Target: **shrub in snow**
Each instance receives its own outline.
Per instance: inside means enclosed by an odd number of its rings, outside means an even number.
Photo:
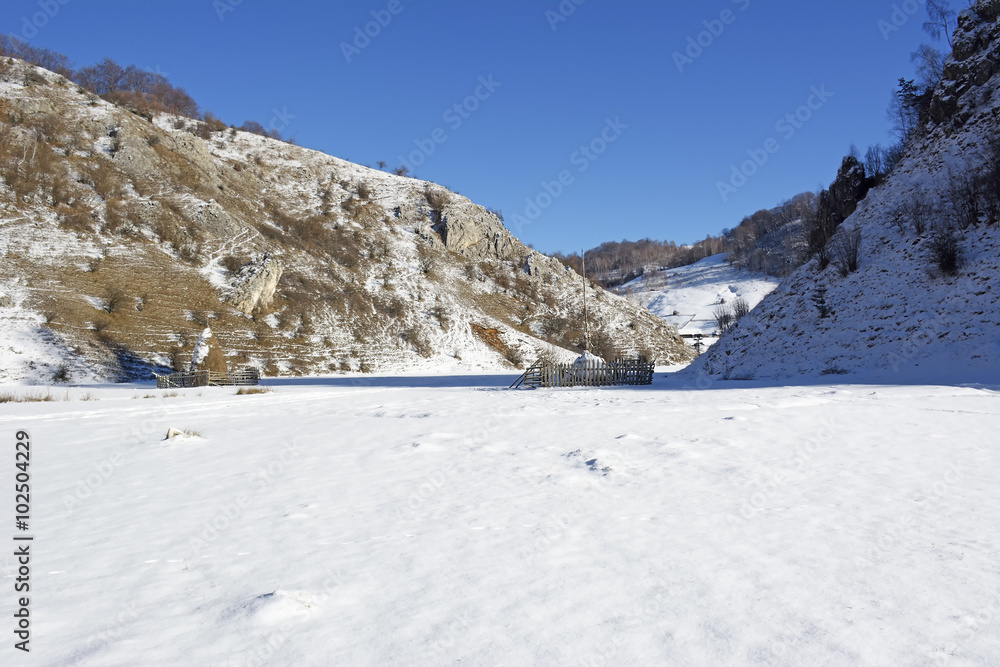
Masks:
[[[830,252],[830,262],[839,270],[840,274],[844,277],[858,270],[860,249],[862,234],[860,227],[853,227],[849,229],[840,229],[834,239]]]
[[[962,263],[962,256],[959,237],[954,226],[943,222],[936,227],[930,242],[930,248],[933,260],[940,271],[946,275],[955,275]]]
[[[811,296],[811,300],[818,311],[821,318],[825,318],[832,314],[833,311],[831,310],[826,301],[827,287],[818,287]]]
[[[734,317],[732,309],[723,303],[714,309],[713,314],[716,323],[719,330],[720,334],[724,333],[730,329],[734,321]]]
[[[733,318],[737,321],[739,320],[749,313],[751,309],[749,304],[743,297],[737,297],[734,301],[732,305]]]

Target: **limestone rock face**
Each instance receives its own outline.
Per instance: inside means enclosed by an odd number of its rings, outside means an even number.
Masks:
[[[207,371],[223,373],[227,374],[228,370],[224,355],[210,327],[206,327],[202,333],[193,351],[190,371]]]
[[[551,282],[564,274],[569,270],[562,263],[555,259],[532,250],[525,259],[524,266],[524,272],[533,278],[537,278],[545,282]]]
[[[266,254],[242,267],[233,284],[233,293],[230,301],[234,308],[249,315],[269,307],[274,297],[280,279],[284,270],[283,264],[278,259]]]
[[[466,201],[445,206],[434,229],[440,236],[447,249],[469,259],[478,260],[494,259],[505,260],[514,260],[518,255],[519,245],[497,216],[481,207]]]
[[[936,123],[950,122],[959,128],[971,118],[976,110],[961,98],[966,93],[990,80],[1000,69],[1000,25],[996,22],[1000,11],[1000,0],[987,0],[978,4],[973,8],[962,11],[958,18],[958,28],[953,37],[953,53],[945,67],[942,81],[931,102],[930,111],[932,120]]]
[[[201,228],[210,233],[220,237],[232,236],[238,233],[241,228],[218,202],[214,199],[205,204],[200,206],[192,213],[191,217]]]

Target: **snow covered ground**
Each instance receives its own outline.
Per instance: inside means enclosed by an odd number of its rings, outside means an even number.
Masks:
[[[737,269],[725,262],[726,254],[718,254],[702,260],[692,265],[649,274],[624,285],[614,291],[624,294],[678,328],[681,334],[702,334],[710,337],[718,331],[714,311],[723,299],[729,304],[742,296],[752,308],[778,286],[779,280],[773,277]]]
[[[507,391],[508,376],[308,378],[273,380],[273,394],[236,396],[232,387],[165,392],[136,385],[52,389],[56,403],[0,403],[0,428],[11,443],[17,428],[32,433],[32,652],[15,660],[23,665],[516,665],[539,664],[803,665],[996,664],[1000,646],[1000,387],[817,384],[785,387],[659,375],[651,388]],[[13,531],[13,446],[0,471],[8,540]],[[0,600],[10,642],[14,595],[9,581]],[[6,577],[15,576],[11,548],[0,559]],[[165,442],[168,427],[200,432]],[[40,390],[19,386],[5,390],[19,395]]]

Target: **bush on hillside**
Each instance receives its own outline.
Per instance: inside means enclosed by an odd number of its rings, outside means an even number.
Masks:
[[[959,235],[955,225],[947,222],[942,222],[935,227],[929,246],[934,264],[943,274],[952,276],[956,274],[962,263],[962,255]]]
[[[855,226],[849,229],[842,229],[838,231],[831,245],[830,254],[830,261],[839,271],[843,278],[858,270],[862,233],[860,228]]]

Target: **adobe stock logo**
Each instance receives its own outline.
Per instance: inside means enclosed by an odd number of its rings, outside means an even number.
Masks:
[[[550,9],[545,12],[545,17],[551,27],[552,31],[556,31],[560,23],[566,22],[575,12],[578,6],[584,4],[587,0],[562,0],[558,6],[557,11]]]
[[[729,198],[741,188],[769,161],[770,157],[779,152],[781,148],[781,142],[773,136],[764,141],[761,148],[751,148],[746,151],[748,158],[738,166],[731,166],[731,174],[727,181],[717,181],[717,188],[723,202],[728,202]],[[807,101],[792,112],[786,114],[776,122],[774,128],[786,142],[791,140],[834,95],[823,86],[812,86]]]
[[[902,27],[908,23],[910,19],[922,9],[922,4],[916,0],[906,0],[900,4],[892,4],[892,12],[888,20],[880,19],[877,24],[879,30],[883,37],[884,41],[888,42],[892,34],[899,31]]]
[[[737,13],[730,9],[725,9],[720,12],[717,19],[707,20],[701,22],[705,29],[693,36],[689,36],[684,52],[676,51],[671,55],[679,73],[683,74],[686,66],[693,64],[699,58],[723,35],[727,27],[735,23],[738,17]],[[730,0],[742,11],[746,11],[751,6],[751,0]]]
[[[541,181],[539,190],[535,196],[526,198],[524,211],[513,214],[510,227],[519,235],[526,227],[536,222],[541,216],[577,179],[571,169],[562,169],[553,181]],[[575,167],[576,173],[581,174],[588,170],[622,135],[630,126],[622,122],[617,115],[614,119],[606,118],[604,126],[589,142],[582,144],[569,157],[569,164]]]
[[[60,12],[62,7],[68,4],[72,0],[40,0],[36,3],[40,10],[29,16],[24,16],[20,36],[26,41],[33,38]]]
[[[369,21],[362,26],[356,26],[354,30],[354,37],[351,43],[341,42],[339,47],[347,63],[351,63],[353,58],[371,45],[372,41],[381,35],[384,29],[390,25],[395,17],[403,12],[405,8],[400,0],[389,0],[384,9],[380,10],[372,10],[370,14],[373,20]]]
[[[471,95],[447,108],[442,115],[442,119],[450,128],[452,132],[458,131],[463,125],[503,84],[494,80],[493,74],[486,76],[479,76],[478,85]],[[399,155],[400,164],[412,173],[415,167],[420,167],[435,153],[439,146],[447,142],[450,136],[444,128],[438,126],[426,138],[414,140],[415,150],[410,152],[408,156]]]

